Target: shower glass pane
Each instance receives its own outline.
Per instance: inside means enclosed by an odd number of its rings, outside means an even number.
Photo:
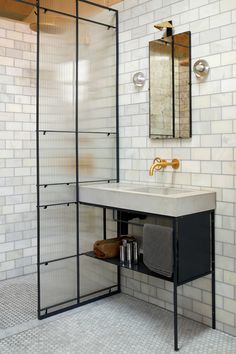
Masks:
[[[75,130],[75,73],[76,51],[76,22],[74,18],[56,14],[55,26],[49,26],[40,31],[40,56],[39,67],[40,71],[39,80],[39,100],[40,120],[39,129],[44,130]],[[50,23],[50,12],[45,12],[40,13],[40,23]]]
[[[100,260],[86,256],[80,256],[80,296],[86,300],[89,295],[93,292],[101,291],[106,288],[115,287],[117,286],[117,267],[109,263],[101,262]],[[96,296],[102,295],[97,293]]]
[[[74,0],[59,1],[57,0],[40,0],[40,6],[44,7],[51,10],[58,11],[71,15],[75,16],[76,12],[76,1]]]
[[[41,224],[40,233],[40,262],[45,262],[62,258],[76,255],[77,251],[76,244],[76,205],[72,204],[68,206],[64,205],[48,207],[47,209],[42,209],[40,213],[40,226]]]
[[[93,249],[93,245],[95,241],[103,238],[103,219],[102,208],[97,208],[90,206],[80,205],[80,223],[79,227],[80,241],[79,245],[80,249],[80,253],[82,253],[90,251]]]
[[[83,21],[79,21],[79,108],[79,130],[115,132],[116,128],[116,44],[115,30],[111,28],[109,30],[105,27],[87,22]]]
[[[76,265],[77,259],[75,258],[55,262],[40,266],[40,295],[41,309],[49,306],[53,306],[61,303],[73,300],[77,297],[77,263]],[[71,304],[65,304],[65,307],[69,306]]]
[[[80,225],[79,229],[80,235],[80,243],[79,241],[80,253],[87,252],[93,250],[93,245],[95,241],[103,239],[103,209],[90,206],[80,205]],[[113,221],[113,215],[111,210],[106,210],[106,239],[117,237],[117,225],[115,221]]]
[[[116,179],[116,136],[113,134],[107,136],[107,134],[89,134],[79,134],[79,177],[80,181],[88,181],[110,179]]]
[[[77,185],[74,184],[70,185],[55,185],[43,186],[41,187],[40,196],[40,204],[43,205],[53,204],[58,203],[62,203],[75,202],[76,190],[76,186]]]
[[[115,12],[107,9],[104,9],[100,7],[93,4],[89,4],[81,1],[78,1],[78,5],[79,15],[80,18],[84,18],[101,23],[111,26],[115,26],[116,24]],[[109,1],[97,1],[98,3],[100,2],[101,5],[106,5]],[[96,27],[95,31],[96,29],[97,31],[98,25],[95,25]],[[92,2],[96,3],[95,1]]]
[[[61,133],[53,133],[49,132],[44,135],[40,134],[39,138],[40,180],[40,184],[58,183],[62,183],[75,182],[76,178],[76,147],[75,134]]]
[[[102,261],[83,255],[85,256],[80,256],[80,294],[82,297],[92,292],[116,285],[117,283],[117,267],[108,263],[100,262]],[[80,237],[80,254],[93,250],[94,241],[102,240],[104,236],[103,231],[103,209],[90,206],[86,206],[80,205],[80,225],[79,229]],[[106,210],[107,217],[106,222],[106,239],[117,237],[116,224],[112,219],[112,211]],[[85,296],[84,300],[88,299]],[[97,296],[102,294],[96,294]]]

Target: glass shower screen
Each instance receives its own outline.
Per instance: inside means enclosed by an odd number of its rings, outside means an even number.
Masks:
[[[117,48],[116,13],[82,0],[77,2],[78,8],[76,13],[76,1],[61,2],[41,0],[37,10],[38,30],[37,133],[37,156],[38,166],[37,170],[38,214],[38,250],[39,318],[43,318],[66,309],[78,306],[84,302],[92,300],[104,294],[104,289],[114,288],[117,284],[117,267],[112,266],[87,257],[85,253],[91,251],[95,240],[103,237],[103,229],[99,221],[101,217],[99,210],[79,205],[79,184],[88,182],[117,181]],[[115,235],[111,231],[110,238]]]

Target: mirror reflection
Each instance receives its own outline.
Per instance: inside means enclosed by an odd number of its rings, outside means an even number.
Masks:
[[[187,32],[149,42],[150,78],[150,138],[191,138],[191,50],[190,46],[191,36],[190,32]]]

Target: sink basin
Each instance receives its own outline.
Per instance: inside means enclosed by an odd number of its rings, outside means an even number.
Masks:
[[[80,185],[80,202],[88,204],[143,212],[152,214],[156,214],[176,217],[215,209],[216,201],[216,197],[215,192],[187,189],[179,189],[171,187],[158,187],[142,184],[120,183],[107,183],[105,184],[94,184]]]
[[[147,187],[140,188],[136,188],[132,189],[132,188],[129,189],[138,193],[144,193],[156,195],[169,195],[176,194],[184,193],[188,192],[186,190],[171,188],[173,187],[159,187],[161,188],[156,187],[152,187],[147,186]]]

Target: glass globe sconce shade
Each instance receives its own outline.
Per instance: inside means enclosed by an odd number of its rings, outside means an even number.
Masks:
[[[136,87],[143,87],[145,83],[146,80],[144,74],[142,72],[138,72],[134,74],[133,78],[133,82]]]

